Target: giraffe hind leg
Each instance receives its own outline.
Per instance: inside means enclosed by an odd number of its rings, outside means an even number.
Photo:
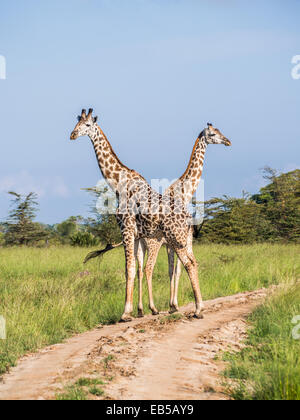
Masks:
[[[175,281],[176,274],[175,265],[175,257],[174,250],[168,246],[167,245],[168,261],[169,268],[170,288],[170,308],[169,313],[175,313],[179,311],[178,304],[176,308],[176,306],[174,303],[175,295],[176,293],[175,288],[176,290]]]
[[[138,264],[138,276],[139,292],[138,313],[138,317],[140,318],[144,317],[143,300],[143,275],[144,275],[143,271],[144,261],[146,250],[145,243],[141,240],[139,240],[136,245],[135,247],[135,251],[136,257]]]
[[[189,276],[193,290],[195,299],[196,309],[195,314],[194,312],[194,317],[198,319],[202,319],[203,317],[202,311],[203,307],[203,303],[199,285],[198,274],[197,262],[192,251],[186,247],[184,248],[176,248],[175,251],[186,270]]]
[[[181,267],[182,265],[180,259],[178,258],[176,263],[175,272],[174,274],[175,278],[174,290],[173,299],[171,305],[171,313],[175,313],[180,311],[178,303],[178,294],[179,282],[181,274]]]
[[[152,288],[152,280],[154,267],[156,262],[159,251],[161,246],[161,242],[156,240],[147,240],[148,255],[147,264],[146,262],[145,272],[147,281],[149,298],[149,307],[152,313],[152,315],[157,315],[160,313],[159,312],[156,308],[154,302]]]
[[[126,290],[125,307],[124,312],[121,318],[120,322],[128,322],[132,321],[133,303],[133,293],[134,289],[135,271],[136,267],[135,252],[135,244],[134,237],[124,241],[124,245],[126,264]]]

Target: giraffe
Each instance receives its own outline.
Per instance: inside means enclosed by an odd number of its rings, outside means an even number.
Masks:
[[[125,250],[126,270],[126,289],[125,308],[121,320],[124,321],[130,321],[133,308],[133,292],[135,273],[135,257],[139,252],[140,245],[137,239],[147,236],[151,237],[158,228],[160,221],[159,214],[150,214],[149,209],[152,200],[153,205],[158,208],[161,201],[161,196],[153,190],[143,177],[135,171],[130,169],[121,162],[113,150],[105,135],[97,123],[97,117],[93,117],[93,109],[90,108],[88,114],[84,108],[81,114],[78,118],[78,122],[71,134],[70,139],[75,140],[79,137],[88,136],[92,142],[100,170],[107,183],[116,194],[118,199],[118,206],[116,215],[121,231]]]
[[[178,305],[178,287],[181,270],[181,260],[179,257],[175,266],[174,261],[174,249],[168,245],[166,239],[161,231],[157,231],[155,236],[141,238],[138,252],[136,255],[138,262],[139,297],[138,312],[139,316],[143,316],[142,288],[143,270],[143,265],[146,251],[148,251],[148,258],[145,270],[148,285],[149,297],[149,305],[154,315],[158,313],[155,307],[152,292],[152,274],[159,250],[163,244],[167,244],[170,282],[170,313],[175,312],[179,310]],[[227,146],[231,145],[230,141],[216,128],[213,127],[209,122],[208,127],[201,132],[196,141],[193,150],[187,169],[181,177],[176,181],[164,192],[164,197],[173,200],[175,196],[183,205],[182,211],[185,216],[186,212],[185,208],[191,199],[195,192],[199,183],[202,174],[205,152],[208,144],[223,144]],[[189,254],[194,261],[192,248],[193,234],[191,226],[188,231],[186,245]],[[93,258],[121,245],[121,244],[110,246],[104,250],[91,253],[87,256],[85,262]]]
[[[188,165],[183,175],[165,190],[164,196],[174,196],[179,197],[183,204],[184,209],[188,205],[197,189],[202,175],[206,149],[209,144],[223,144],[226,146],[231,146],[231,142],[216,128],[209,122],[206,128],[201,132],[196,140]],[[170,283],[170,313],[179,311],[178,300],[178,289],[181,272],[181,262],[179,257],[175,266],[174,250],[167,246],[168,259]],[[149,255],[145,270],[149,282],[152,283],[152,276],[158,253],[162,245],[166,244],[165,238],[159,237],[157,238],[145,239],[146,245]],[[189,229],[187,245],[190,255],[192,253],[193,235],[193,230]],[[154,305],[153,301],[150,306]]]

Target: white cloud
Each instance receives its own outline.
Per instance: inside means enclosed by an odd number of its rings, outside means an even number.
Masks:
[[[50,176],[42,177],[36,177],[32,176],[29,172],[25,171],[20,171],[22,172],[12,175],[8,175],[0,178],[0,192],[7,192],[11,190],[15,191],[21,194],[27,194],[30,192],[35,192],[40,198],[48,195],[66,198],[69,194],[69,190],[61,176],[48,177]]]

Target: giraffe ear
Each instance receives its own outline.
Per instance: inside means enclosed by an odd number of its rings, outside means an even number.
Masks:
[[[96,123],[98,119],[98,116],[94,117],[94,123]]]
[[[81,116],[78,116],[77,119],[80,123],[81,120]]]

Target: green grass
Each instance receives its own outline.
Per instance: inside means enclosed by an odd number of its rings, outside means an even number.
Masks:
[[[104,395],[104,391],[101,389],[94,386],[94,387],[89,388],[89,392],[91,395],[98,396],[102,396]]]
[[[16,363],[20,356],[48,345],[60,342],[73,334],[83,332],[94,327],[99,323],[108,324],[118,321],[123,311],[125,288],[124,249],[117,249],[104,256],[101,262],[94,260],[84,267],[82,261],[89,250],[69,247],[55,247],[46,249],[24,248],[0,248],[0,315],[5,317],[7,325],[7,340],[0,340],[0,374]],[[295,245],[261,245],[247,246],[195,245],[195,252],[199,265],[199,276],[204,300],[254,289],[284,282],[291,283],[299,277],[299,261],[300,247]],[[169,283],[166,251],[162,248],[154,274],[154,299],[159,310],[167,310],[169,299]],[[179,293],[179,304],[184,304],[193,300],[193,294],[186,273],[183,273]],[[89,270],[90,276],[78,276],[83,270]],[[147,292],[145,286],[144,297],[145,309],[147,306]],[[137,290],[135,290],[135,307],[137,302]]]
[[[103,359],[104,368],[107,369],[108,369],[110,362],[114,360],[115,358],[115,356],[113,355],[109,355]]]
[[[56,394],[56,400],[86,400],[90,399],[89,396],[97,396],[99,397],[105,394],[103,390],[98,386],[106,384],[100,379],[96,378],[80,378],[74,384],[66,386],[63,392]]]
[[[170,323],[178,321],[184,318],[183,314],[179,313],[175,313],[166,316],[160,319],[160,324],[164,325],[166,324],[170,324]]]
[[[81,378],[74,384],[80,387],[86,386],[97,385],[102,385],[105,383],[101,380],[96,378]]]
[[[278,293],[253,313],[250,319],[252,328],[250,329],[246,347],[238,354],[227,354],[224,359],[231,362],[224,375],[234,381],[229,387],[229,393],[233,398],[243,400],[300,400],[300,341],[293,338],[292,330],[296,326],[291,323],[293,318],[300,315],[300,283]]]
[[[61,393],[56,396],[56,400],[61,401],[65,401],[71,400],[69,401],[79,400],[77,401],[87,400],[88,398],[87,392],[79,387],[77,386],[70,386],[66,388],[65,392]]]

